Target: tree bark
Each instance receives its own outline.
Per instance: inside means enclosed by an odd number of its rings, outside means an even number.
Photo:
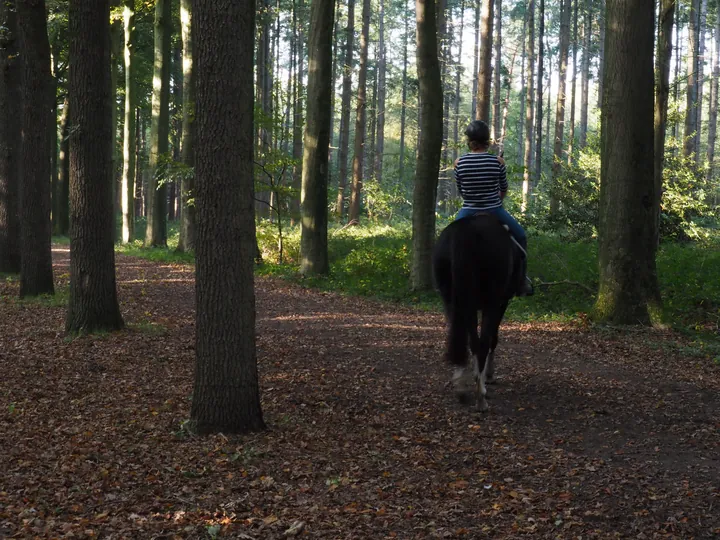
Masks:
[[[471,118],[476,118],[477,116],[478,75],[479,71],[480,41],[480,30],[481,10],[482,2],[476,2],[474,26],[475,30],[473,64],[474,68],[473,75],[473,79],[471,113]]]
[[[65,96],[60,121],[60,140],[58,184],[57,188],[58,198],[57,211],[58,209],[58,227],[54,234],[62,236],[68,236],[70,231],[70,221],[69,217],[70,205],[69,199],[70,187],[70,130],[69,99]]]
[[[353,59],[354,43],[355,0],[348,0],[348,22],[346,30],[345,56],[343,70],[343,82],[340,131],[339,138],[339,164],[338,193],[335,211],[337,217],[343,217],[344,211],[345,189],[348,177],[348,164],[350,121],[350,115],[352,88]]]
[[[603,101],[604,70],[605,62],[606,24],[606,0],[599,0],[599,11],[598,15],[599,33],[598,56],[598,109],[602,109]]]
[[[375,162],[374,166],[375,176],[378,184],[382,184],[383,172],[384,138],[385,126],[386,90],[386,56],[385,29],[384,17],[385,13],[384,6],[384,0],[380,0],[379,27],[377,72],[377,94],[376,127]]]
[[[524,155],[524,145],[525,143],[524,130],[526,110],[525,110],[527,94],[526,79],[526,68],[527,42],[526,38],[528,18],[526,13],[523,19],[523,28],[521,36],[521,46],[522,50],[521,54],[520,85],[520,113],[518,117],[517,130],[517,154],[520,160]]]
[[[362,193],[364,155],[366,131],[367,97],[366,87],[370,14],[370,0],[363,0],[362,27],[360,42],[360,59],[358,81],[355,138],[353,165],[353,181],[351,198],[348,217],[349,222],[359,222]]]
[[[70,53],[69,104],[75,129],[70,142],[71,205],[70,294],[65,329],[70,333],[110,331],[122,328],[123,322],[117,301],[113,236],[114,223],[113,208],[113,172],[112,147],[108,144],[98,146],[97,141],[112,141],[112,121],[111,54],[109,11],[109,0],[71,0],[69,20],[70,30]]]
[[[492,127],[493,129],[491,138],[494,140],[496,145],[500,145],[502,143],[500,134],[501,130],[501,123],[502,67],[502,0],[494,0],[495,6],[495,20],[494,37],[495,57],[493,75],[494,82],[493,103],[493,122]]]
[[[653,162],[646,157],[653,154],[653,100],[654,0],[607,0],[606,67],[602,114],[601,182],[599,224],[599,255],[600,285],[594,313],[598,319],[620,324],[648,324],[660,303],[655,267],[656,246],[654,236],[657,198]]]
[[[553,159],[550,201],[550,214],[556,214],[559,210],[559,202],[557,196],[557,191],[560,175],[562,171],[565,122],[566,78],[569,49],[570,20],[571,4],[570,0],[563,0],[562,4],[559,52],[559,81],[556,110],[555,131],[553,153]]]
[[[582,62],[581,69],[582,74],[581,87],[581,100],[580,123],[578,147],[580,149],[585,148],[587,141],[589,94],[590,60],[591,31],[592,27],[592,16],[590,8],[590,0],[585,0],[584,29],[584,41]]]
[[[292,155],[295,162],[292,177],[292,186],[296,193],[291,196],[290,205],[290,216],[293,223],[300,217],[300,195],[302,180],[303,136],[303,129],[304,119],[303,112],[304,90],[304,43],[305,37],[302,29],[304,25],[302,21],[297,25],[296,42],[297,69],[294,86],[295,90],[293,113],[293,150]],[[304,0],[298,0],[298,17],[302,19],[302,12],[304,5]]]
[[[253,72],[254,29],[255,6],[253,0],[238,0],[222,3],[215,0],[192,0],[193,50],[196,74],[196,181],[197,197],[196,296],[196,363],[191,418],[198,433],[241,433],[263,429],[256,355],[253,262],[255,243],[255,227],[253,205],[253,106],[253,78],[246,75]]]
[[[17,3],[17,18],[20,53],[24,59],[22,73],[22,144],[20,163],[20,204],[21,258],[20,297],[54,294],[51,248],[50,193],[50,136],[48,130],[52,129],[50,114],[51,93],[50,50],[47,31],[45,0],[25,0]]]
[[[492,57],[494,0],[484,0],[482,6],[480,30],[481,34],[480,38],[481,46],[479,61],[478,84],[478,89],[476,119],[490,123],[491,83],[491,76],[492,72],[491,61]]]
[[[111,163],[110,168],[112,197],[113,205],[111,211],[113,218],[113,242],[116,238],[115,216],[120,212],[121,202],[121,186],[118,182],[117,172],[119,168],[118,165],[118,142],[117,138],[118,124],[117,91],[119,75],[119,64],[124,63],[123,52],[124,33],[123,24],[119,19],[114,19],[110,25],[110,68],[111,78],[110,85],[111,93],[109,106],[111,111],[111,128],[109,142],[111,153]]]
[[[528,0],[527,17],[527,43],[526,47],[527,59],[526,69],[525,122],[524,169],[524,173],[522,191],[522,202],[521,210],[524,215],[529,205],[532,186],[532,173],[531,175],[532,161],[533,125],[534,101],[534,64],[535,60],[534,53],[534,18],[535,0]]]
[[[699,146],[698,129],[698,57],[699,37],[698,33],[700,0],[691,0],[689,14],[688,37],[687,76],[686,109],[683,154],[686,158],[695,155],[694,161],[697,160],[697,155]]]
[[[573,52],[572,59],[573,63],[571,87],[570,123],[570,132],[568,144],[568,156],[567,160],[569,166],[573,164],[573,156],[575,141],[575,131],[576,127],[575,123],[576,103],[577,63],[578,35],[578,0],[573,0],[573,25],[572,44]]]
[[[124,28],[125,107],[124,113],[123,142],[123,171],[121,189],[121,202],[122,224],[121,239],[123,243],[130,243],[134,237],[135,211],[134,213],[136,132],[136,115],[135,50],[136,34],[135,21],[135,0],[124,0],[123,12]]]
[[[465,0],[461,0],[461,7],[460,29],[458,43],[458,51],[457,62],[455,68],[455,86],[453,103],[454,107],[453,134],[453,150],[452,159],[453,163],[458,157],[461,136],[460,131],[460,114],[461,92],[461,81],[463,70],[463,38],[464,24]],[[456,196],[456,187],[451,173],[449,181],[451,194],[452,198]]]
[[[539,0],[539,10],[537,16],[537,24],[538,28],[537,35],[538,48],[537,77],[537,99],[535,111],[535,150],[534,163],[535,169],[532,181],[533,186],[537,186],[540,181],[542,173],[543,125],[543,119],[544,115],[543,104],[544,73],[545,49],[545,29],[544,25],[545,13],[545,0]],[[547,117],[550,117],[550,110],[548,105]],[[551,92],[548,86],[548,98]]]
[[[713,75],[711,85],[710,107],[709,116],[708,137],[707,160],[708,166],[706,180],[709,185],[715,174],[715,150],[717,130],[718,108],[718,93],[720,89],[719,81],[720,79],[720,16],[716,16],[716,21],[714,41]],[[720,8],[720,1],[717,6]],[[720,9],[717,10],[720,14]]]
[[[400,138],[399,165],[398,174],[401,186],[404,180],[405,160],[405,141],[406,129],[407,113],[408,61],[408,33],[409,35],[408,21],[409,17],[405,16],[404,21],[403,48],[402,94],[400,126]]]
[[[416,0],[417,46],[417,64],[422,112],[415,183],[413,193],[411,287],[416,290],[430,289],[432,285],[431,256],[435,238],[435,201],[440,163],[442,136],[442,88],[438,55],[434,0]]]
[[[159,181],[161,158],[166,157],[169,149],[169,100],[170,90],[171,0],[156,0],[154,28],[154,48],[152,113],[150,135],[150,152],[149,167],[151,175],[148,179],[147,202],[147,227],[145,241],[146,246],[167,246],[167,184]]]
[[[658,26],[659,30],[655,72],[656,80],[656,93],[654,115],[654,176],[656,200],[653,207],[658,213],[653,216],[655,243],[659,242],[659,213],[662,189],[667,118],[668,110],[670,65],[672,50],[672,31],[676,0],[662,0],[660,7]]]
[[[196,246],[196,207],[194,203],[195,193],[195,181],[194,166],[195,110],[195,77],[193,65],[193,38],[191,20],[192,22],[192,0],[181,0],[181,28],[183,44],[183,91],[181,157],[182,162],[188,170],[181,178],[181,205],[182,203],[180,241],[177,248],[180,252],[194,251]]]
[[[701,4],[698,22],[698,60],[697,67],[698,71],[697,76],[697,135],[696,158],[695,162],[698,167],[702,166],[701,137],[703,126],[702,122],[704,95],[703,90],[705,79],[704,71],[705,61],[705,35],[707,8],[707,0],[701,0]]]
[[[13,2],[3,1],[0,5],[0,25],[6,30],[0,34],[0,273],[19,273],[21,265],[20,254],[20,234],[19,197],[20,183],[18,158],[21,147],[22,99],[21,85],[22,71],[22,64],[18,51],[17,21]]]
[[[308,47],[309,59],[307,121],[305,128],[301,204],[302,217],[301,224],[301,274],[306,275],[327,275],[329,270],[327,239],[328,211],[327,207],[328,165],[328,152],[330,141],[330,126],[331,112],[330,105],[332,90],[332,34],[334,15],[334,0],[314,0],[311,5],[310,28]]]

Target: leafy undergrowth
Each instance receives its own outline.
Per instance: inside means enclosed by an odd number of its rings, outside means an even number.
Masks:
[[[189,413],[194,355],[193,275],[191,267],[118,256],[118,285],[127,331],[65,340],[63,330],[63,306],[7,300],[17,293],[17,281],[0,281],[0,464],[0,537],[151,538],[482,538],[692,538],[719,535],[720,374],[714,365],[676,353],[677,334],[646,330],[630,334],[563,323],[508,323],[504,328],[498,353],[500,383],[490,389],[491,412],[481,416],[456,403],[447,386],[448,368],[441,363],[443,323],[441,315],[407,307],[301,288],[280,279],[257,279],[259,370],[267,432],[244,436],[193,437],[184,428]],[[67,248],[55,250],[59,290],[67,287]]]

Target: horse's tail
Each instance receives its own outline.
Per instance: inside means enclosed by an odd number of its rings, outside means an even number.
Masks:
[[[447,362],[457,366],[466,366],[468,356],[468,338],[470,330],[468,326],[473,319],[471,313],[472,305],[470,301],[472,291],[470,289],[473,285],[470,274],[472,267],[464,259],[468,252],[461,243],[462,239],[455,235],[450,253],[451,261],[451,286],[450,305],[448,312],[449,326],[447,352]]]

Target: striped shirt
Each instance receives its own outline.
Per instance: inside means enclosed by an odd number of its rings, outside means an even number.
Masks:
[[[457,187],[464,201],[463,208],[468,208],[480,210],[486,210],[496,208],[502,205],[500,193],[508,190],[505,165],[501,163],[495,155],[486,153],[468,153],[458,159],[455,166],[455,172]]]

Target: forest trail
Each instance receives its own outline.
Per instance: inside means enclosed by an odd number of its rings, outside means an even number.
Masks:
[[[181,428],[189,413],[194,357],[194,284],[192,267],[117,256],[118,294],[128,329],[118,333],[68,340],[63,335],[65,308],[46,302],[21,303],[16,300],[17,282],[0,282],[0,464],[0,537],[147,538],[280,538],[296,534],[316,538],[579,538],[706,538],[720,534],[720,370],[709,360],[680,354],[675,335],[650,330],[625,333],[594,330],[558,323],[506,324],[501,328],[497,373],[501,382],[489,388],[490,413],[477,415],[456,402],[448,386],[450,368],[442,363],[444,324],[442,314],[311,290],[272,279],[257,279],[258,356],[264,414],[270,430],[252,436],[193,438]],[[69,249],[54,247],[56,282],[61,293],[68,285]]]

